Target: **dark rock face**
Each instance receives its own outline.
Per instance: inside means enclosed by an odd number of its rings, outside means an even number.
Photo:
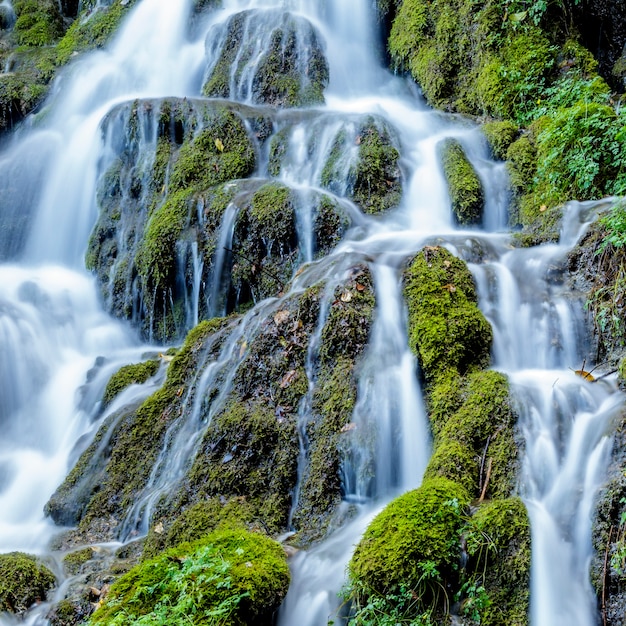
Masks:
[[[308,20],[275,10],[265,11],[255,10],[237,13],[227,23],[208,35],[207,40],[210,67],[202,92],[209,97],[219,97],[275,106],[290,107],[320,103],[324,102],[323,91],[328,82],[328,68],[320,35]]]
[[[626,69],[624,59],[624,47],[626,43],[626,5],[620,0],[585,0],[574,11],[574,19],[576,27],[580,31],[584,45],[592,52],[599,63],[600,73],[617,89],[621,92],[625,90],[624,78],[626,74]]]

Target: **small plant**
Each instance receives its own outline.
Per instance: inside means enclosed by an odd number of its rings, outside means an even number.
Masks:
[[[611,555],[610,564],[611,570],[619,576],[622,577],[626,576],[626,508],[621,512],[618,533],[618,537],[616,543],[615,552]],[[622,497],[619,504],[626,505],[626,498]]]
[[[600,220],[600,222],[606,230],[606,235],[602,243],[598,249],[597,254],[601,254],[610,245],[618,249],[626,246],[626,201],[622,200],[614,205],[609,213]]]
[[[481,614],[491,603],[489,597],[480,577],[473,577],[464,583],[459,591],[455,596],[455,601],[461,602],[461,613],[473,622],[477,624],[481,624]]]

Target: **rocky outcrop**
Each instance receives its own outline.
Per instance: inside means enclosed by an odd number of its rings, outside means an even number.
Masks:
[[[307,19],[279,10],[251,10],[238,13],[207,35],[207,43],[209,67],[203,89],[203,95],[274,106],[291,107],[323,103],[324,99],[323,92],[328,82],[328,67],[320,34]]]

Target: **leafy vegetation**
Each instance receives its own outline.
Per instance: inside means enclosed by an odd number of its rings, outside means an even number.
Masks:
[[[237,528],[225,528],[214,532],[193,543],[183,543],[139,565],[115,582],[105,603],[89,620],[89,626],[104,624],[108,626],[180,626],[221,624],[225,626],[240,626],[264,623],[276,609],[286,593],[290,578],[285,556],[281,547],[267,537]]]

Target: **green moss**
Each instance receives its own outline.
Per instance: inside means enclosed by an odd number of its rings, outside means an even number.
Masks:
[[[490,148],[494,157],[500,160],[506,160],[509,148],[514,142],[519,133],[519,127],[511,121],[493,121],[482,125],[481,129],[487,139]]]
[[[13,32],[19,45],[38,47],[49,45],[62,36],[64,29],[62,16],[59,11],[59,5],[53,0],[16,0],[13,4],[17,18],[13,27]]]
[[[192,193],[188,190],[181,190],[170,195],[164,204],[155,211],[148,222],[137,253],[136,262],[139,273],[142,278],[144,291],[148,293],[164,291],[175,282],[176,262],[176,248],[183,231],[188,224],[193,214],[193,208]]]
[[[157,359],[124,366],[113,375],[108,382],[103,395],[102,402],[103,408],[109,405],[111,402],[119,393],[132,384],[142,384],[158,371],[160,363]]]
[[[254,102],[285,107],[303,106],[324,103],[323,91],[328,82],[328,66],[316,29],[306,20],[288,13],[277,12],[271,39],[264,52],[258,60],[251,82],[251,93],[247,94]],[[255,48],[257,39],[266,35],[260,32],[266,28],[262,21],[265,17],[253,11],[242,11],[232,17],[227,26],[228,30],[220,56],[203,88],[203,94],[211,97],[234,98],[235,94],[231,93],[231,77],[234,68],[235,81],[239,82],[253,55],[259,55]]]
[[[189,142],[182,146],[172,172],[170,182],[171,191],[185,190],[191,187],[204,190],[230,180],[247,177],[253,171],[255,164],[254,148],[241,118],[235,113],[225,108],[217,109],[210,114],[202,130]]]
[[[469,366],[483,366],[489,363],[492,329],[478,308],[473,278],[465,264],[441,247],[427,247],[417,255],[406,271],[404,278],[404,292],[409,311],[409,345],[417,356],[426,378],[430,380],[452,368],[463,374]]]
[[[289,510],[291,494],[296,479],[297,439],[294,423],[290,420],[278,420],[274,410],[264,403],[251,401],[245,402],[233,400],[224,410],[214,417],[205,433],[200,450],[188,475],[188,488],[196,497],[226,496],[245,496],[255,509],[267,528],[275,532],[284,528]]]
[[[341,452],[345,426],[350,422],[357,396],[356,382],[353,371],[353,363],[349,358],[339,357],[332,369],[325,369],[318,378],[314,393],[312,407],[316,417],[307,425],[307,437],[308,445],[307,458],[308,462],[301,477],[300,498],[293,516],[293,524],[299,531],[297,538],[304,546],[324,536],[333,513],[342,500],[341,464],[342,458]]]
[[[62,65],[68,62],[74,53],[103,47],[117,30],[122,20],[128,11],[134,4],[135,0],[124,1],[120,0],[115,0],[108,6],[100,6],[92,12],[87,9],[75,20],[57,46],[57,64]]]
[[[201,323],[189,333],[184,345],[171,361],[164,385],[138,407],[127,407],[120,413],[111,416],[100,429],[93,443],[82,455],[64,482],[46,505],[46,511],[59,523],[78,524],[84,530],[97,520],[123,514],[147,480],[162,444],[162,439],[168,427],[179,415],[182,392],[191,379],[202,353],[207,337],[222,326],[224,320],[210,320]]]
[[[67,554],[63,559],[63,565],[68,574],[75,575],[79,573],[84,564],[93,558],[94,552],[92,548],[88,547],[87,548],[76,550]]]
[[[267,623],[285,596],[290,577],[284,553],[280,545],[266,537],[239,529],[225,528],[212,533],[202,540],[192,543],[183,543],[159,556],[136,567],[115,582],[105,603],[89,620],[89,625],[105,624],[109,626],[138,623],[142,616],[149,616],[169,624],[214,624],[216,619],[226,626]]]
[[[201,539],[219,527],[225,526],[254,526],[256,515],[254,508],[242,497],[234,497],[223,502],[220,498],[212,498],[200,501],[186,509],[165,526],[162,521],[152,526],[144,544],[142,559],[155,557],[161,552],[183,542],[191,542]]]
[[[20,614],[24,612],[36,602],[46,600],[46,594],[55,586],[55,577],[51,571],[33,556],[19,552],[0,554],[0,611]]]
[[[360,205],[364,212],[374,214],[383,212],[398,205],[401,197],[401,179],[398,165],[399,157],[399,152],[393,144],[389,131],[384,127],[377,124],[376,120],[370,118],[360,128],[359,135],[360,139],[358,160],[354,174],[354,181],[352,196],[355,202]]]
[[[45,96],[48,90],[48,86],[55,72],[54,65],[52,61],[54,52],[49,48],[19,48],[11,53],[11,72],[0,74],[0,132],[10,129],[43,102]]]
[[[437,457],[449,455],[451,444],[457,444],[465,448],[465,452],[460,459],[461,464],[456,469],[450,468],[451,473],[456,471],[461,482],[461,466],[469,471],[468,475],[462,477],[462,484],[469,485],[473,481],[473,487],[468,492],[478,498],[488,477],[486,494],[494,498],[507,498],[514,487],[517,467],[518,452],[514,436],[516,417],[511,408],[508,381],[504,375],[491,370],[475,371],[467,375],[462,392],[463,402],[456,412],[448,415],[445,423],[433,424],[433,429],[436,433],[434,458],[437,465],[431,469],[440,475],[443,471]],[[473,458],[473,464],[468,463],[470,453]],[[446,448],[439,454],[439,445]]]
[[[448,139],[442,143],[440,150],[444,173],[449,190],[453,213],[459,225],[476,225],[481,223],[484,205],[484,194],[482,185],[473,167],[467,158],[462,147],[456,140]]]
[[[420,607],[429,608],[439,600],[442,605],[445,601],[439,593],[439,585],[446,586],[457,579],[460,556],[459,538],[469,497],[462,487],[444,478],[426,480],[420,488],[402,495],[386,507],[371,523],[357,546],[349,565],[349,574],[352,581],[368,592],[383,596],[403,586],[414,590]]]
[[[473,494],[477,488],[479,482],[478,469],[478,464],[473,452],[468,446],[459,442],[447,438],[437,445],[429,461],[424,476],[424,480],[428,480],[442,477],[450,480],[464,488],[467,493]]]
[[[536,148],[530,140],[528,136],[522,136],[510,145],[506,152],[507,167],[509,174],[511,186],[514,191],[518,193],[523,193],[531,187],[537,170],[537,155]]]
[[[489,626],[527,626],[529,619],[529,603],[531,548],[530,525],[527,513],[523,503],[518,497],[494,501],[481,505],[468,522],[465,537],[469,558],[468,573],[475,584],[484,586],[489,600],[488,605],[480,609],[480,623]]]

